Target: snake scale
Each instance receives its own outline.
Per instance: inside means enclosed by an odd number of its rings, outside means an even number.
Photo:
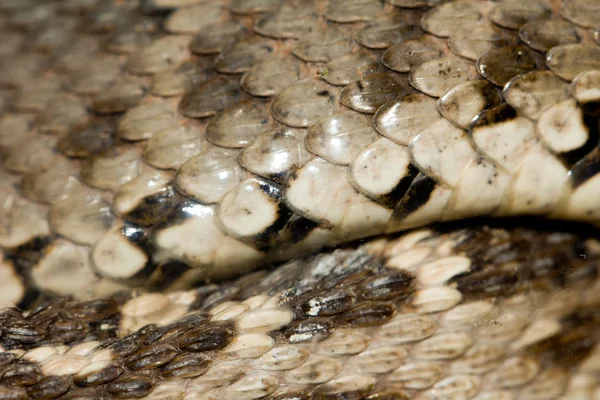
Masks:
[[[41,399],[99,400],[136,398],[182,400],[255,399],[286,400],[600,400],[600,0],[0,0],[0,400]]]

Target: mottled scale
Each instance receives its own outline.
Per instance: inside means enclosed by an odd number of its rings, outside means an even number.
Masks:
[[[218,76],[192,88],[182,97],[179,103],[179,111],[184,115],[191,118],[204,118],[210,116],[235,103],[240,95],[238,79],[224,76]]]
[[[167,97],[179,95],[183,94],[194,86],[209,79],[212,75],[209,65],[207,60],[202,59],[198,62],[186,62],[174,68],[169,69],[154,75],[152,85],[151,91],[154,95]]]
[[[394,205],[406,192],[417,172],[416,168],[411,164],[410,153],[407,147],[399,145],[385,138],[381,138],[370,145],[360,152],[352,162],[350,170],[352,184],[360,191],[371,198],[388,205]],[[389,168],[393,162],[395,168]]]
[[[462,25],[473,25],[482,18],[480,11],[476,7],[475,3],[467,1],[453,1],[433,8],[426,13],[421,20],[421,26],[424,30],[441,37],[447,37],[452,35]]]
[[[349,84],[363,77],[375,73],[378,67],[376,60],[369,54],[365,52],[358,52],[339,57],[328,62],[320,72],[321,77],[330,84],[340,86]]]
[[[223,110],[213,117],[206,127],[206,138],[212,143],[222,147],[233,148],[242,148],[254,143],[256,136],[262,132],[268,130],[271,125],[271,120],[267,109],[267,105],[258,100],[250,100],[252,101],[240,102]]]
[[[436,108],[435,100],[428,96],[419,93],[415,93],[402,97],[399,101],[386,103],[378,110],[374,117],[374,126],[377,131],[384,136],[402,145],[407,145],[425,129],[432,124],[442,119]]]
[[[326,30],[318,29],[314,29],[295,44],[294,45],[292,51],[294,55],[307,62],[326,62],[351,52],[352,48],[352,42],[348,35],[340,29],[333,27]]]
[[[346,165],[352,162],[358,153],[376,139],[378,136],[371,126],[368,119],[359,114],[351,114],[337,114],[320,120],[311,126],[306,137],[306,145],[308,150],[321,157],[335,164]]]
[[[422,35],[423,32],[418,25],[411,24],[400,16],[396,15],[389,16],[376,20],[362,28],[355,34],[355,40],[361,45],[367,48],[374,49],[385,49],[397,43],[407,40],[414,39]]]
[[[287,177],[289,173],[302,166],[310,159],[310,155],[305,146],[306,130],[283,127],[278,128],[260,133],[250,145],[243,150],[239,158],[239,162],[243,167],[256,174],[279,183],[283,183]]]
[[[240,81],[241,88],[253,96],[266,97],[276,95],[299,80],[305,75],[305,71],[302,65],[289,58],[282,58],[274,56],[275,57],[268,57],[245,72]]]
[[[146,163],[157,168],[168,169],[177,169],[187,160],[199,154],[205,150],[207,145],[204,133],[199,127],[191,125],[192,126],[172,126],[164,130],[155,133],[146,143],[143,153],[143,158]]]
[[[447,119],[463,129],[467,129],[474,118],[484,110],[495,107],[502,102],[501,92],[496,87],[486,80],[474,80],[456,85],[444,93],[437,103],[438,111]]]
[[[179,8],[168,17],[164,23],[164,28],[169,32],[177,34],[188,34],[198,32],[222,18],[225,8],[222,4],[212,3],[206,3],[188,7],[183,7]]]
[[[151,44],[136,52],[131,54],[127,61],[127,67],[129,71],[135,74],[153,74],[180,64],[187,59],[189,55],[188,51],[189,37],[183,36],[170,35],[156,40]]]
[[[336,92],[333,88],[321,81],[310,79],[299,82],[285,89],[274,98],[271,107],[272,116],[279,121],[291,127],[308,127],[320,119],[333,114],[336,110],[338,106],[337,102],[338,96]]]
[[[590,70],[600,68],[600,47],[595,45],[577,44],[569,44],[554,47],[546,54],[546,63],[549,69],[562,79],[569,81],[573,80],[578,74]]]
[[[480,57],[477,61],[477,68],[479,73],[485,78],[495,85],[502,87],[513,77],[536,69],[536,60],[527,48],[523,46],[505,46],[489,50]]]
[[[254,30],[261,35],[278,39],[293,38],[299,39],[310,33],[317,27],[318,13],[313,4],[309,2],[302,2],[291,1],[286,2],[274,12],[268,14],[257,20],[254,26]]]
[[[552,15],[552,11],[548,3],[542,0],[537,0],[531,1],[525,4],[521,2],[512,0],[513,1],[507,1],[491,9],[489,15],[489,19],[493,22],[502,27],[510,29],[518,29],[525,24],[532,21],[546,20]]]
[[[382,57],[382,61],[385,66],[397,72],[409,72],[423,63],[442,56],[445,46],[441,41],[428,35],[417,38],[401,42],[390,47],[385,51]]]
[[[275,54],[275,45],[270,39],[258,38],[254,37],[237,43],[230,48],[220,53],[213,64],[213,68],[220,73],[233,74],[244,73],[261,60],[272,54]]]
[[[533,71],[516,77],[511,80],[504,86],[503,95],[507,103],[513,107],[520,114],[530,119],[537,120],[545,109],[559,102],[567,99],[569,95],[567,84],[558,78],[550,71]]]
[[[212,203],[219,202],[226,193],[235,187],[244,178],[244,173],[237,163],[237,151],[216,148],[191,158],[182,165],[177,174],[175,182],[177,189],[186,195],[197,199],[206,203]]]
[[[376,112],[378,108],[385,104],[399,99],[412,91],[409,86],[406,78],[397,74],[387,73],[369,75],[345,87],[341,93],[340,98],[340,103],[356,111],[364,113],[372,114]]]
[[[225,23],[213,23],[202,28],[192,39],[189,45],[189,49],[192,53],[200,55],[206,55],[217,54],[248,35],[248,29],[242,24],[234,22],[227,22]]]
[[[549,51],[555,46],[578,43],[580,39],[574,26],[567,21],[554,20],[530,21],[519,28],[519,36],[521,40],[534,49],[541,51]]]
[[[418,90],[432,97],[439,97],[454,86],[472,79],[476,78],[477,74],[470,63],[458,58],[451,57],[429,60],[422,64],[411,72],[410,79],[411,85]]]
[[[469,25],[465,25],[461,28],[457,29],[448,40],[448,46],[452,52],[458,55],[474,61],[488,51],[493,49],[511,44],[514,40],[511,36],[502,31],[497,27],[490,23],[481,23],[472,27]]]

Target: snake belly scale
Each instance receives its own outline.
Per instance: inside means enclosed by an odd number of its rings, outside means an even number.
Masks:
[[[0,399],[202,399],[535,400],[600,399],[600,106],[600,2],[594,0],[115,0],[0,0],[0,395]]]

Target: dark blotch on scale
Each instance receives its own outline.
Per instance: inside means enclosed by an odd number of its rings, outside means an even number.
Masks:
[[[334,323],[330,319],[321,317],[316,317],[301,321],[295,321],[285,328],[284,333],[292,343],[320,341],[331,335],[335,327]]]
[[[353,290],[341,288],[343,289],[335,289],[329,292],[322,293],[317,296],[311,296],[294,307],[294,311],[295,317],[313,317],[322,316],[324,317],[336,315],[349,309],[355,304],[357,296]]]
[[[373,300],[381,300],[400,299],[408,297],[414,290],[414,277],[408,273],[400,271],[393,271],[388,273],[376,275],[367,279],[360,285],[361,289],[360,294],[364,299]]]

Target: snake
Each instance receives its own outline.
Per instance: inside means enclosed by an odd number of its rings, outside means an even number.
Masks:
[[[600,400],[600,1],[587,0],[0,0],[0,400],[42,399],[297,400]]]

